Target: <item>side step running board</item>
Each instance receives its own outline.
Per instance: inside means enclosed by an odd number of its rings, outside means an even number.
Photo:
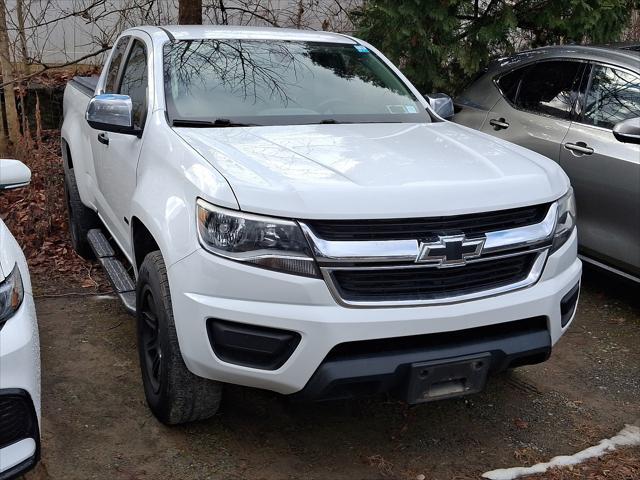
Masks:
[[[97,259],[103,267],[107,275],[114,290],[122,302],[126,310],[135,316],[136,310],[136,300],[135,283],[120,260],[115,257],[115,252],[109,242],[100,229],[93,229],[88,232],[87,237],[89,243]]]

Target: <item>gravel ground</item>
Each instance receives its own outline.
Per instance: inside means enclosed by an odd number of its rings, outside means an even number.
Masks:
[[[587,269],[577,318],[545,364],[518,369],[492,378],[485,392],[468,398],[410,407],[391,399],[381,398],[319,404],[298,404],[273,393],[232,386],[227,389],[220,414],[207,422],[171,428],[159,424],[150,414],[144,402],[135,347],[134,322],[112,297],[37,297],[42,349],[43,395],[43,461],[28,479],[249,479],[477,479],[484,470],[543,462],[558,454],[572,454],[618,432],[627,423],[640,423],[640,297],[637,285],[621,282],[614,277]],[[579,478],[640,479],[640,450],[634,447],[570,470],[555,471],[535,478],[574,479]]]

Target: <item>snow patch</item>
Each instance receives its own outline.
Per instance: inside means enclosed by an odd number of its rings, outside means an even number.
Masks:
[[[93,299],[98,301],[103,300],[111,300],[116,298],[116,296],[112,294],[105,294],[101,295],[96,295],[92,297]]]
[[[555,467],[560,467],[578,464],[592,458],[601,456],[607,452],[614,450],[619,446],[629,446],[640,445],[640,426],[632,425],[626,425],[618,434],[608,439],[601,440],[597,445],[593,446],[569,456],[566,455],[553,457],[549,462],[541,463],[528,467],[517,467],[502,469],[497,469],[484,473],[481,477],[491,480],[513,480],[523,476],[544,473],[549,469]]]

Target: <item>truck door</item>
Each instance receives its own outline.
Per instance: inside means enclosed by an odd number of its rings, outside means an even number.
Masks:
[[[118,77],[115,93],[129,95],[132,101],[134,125],[143,131],[141,136],[122,134],[110,132],[96,132],[98,141],[102,146],[101,156],[96,161],[96,174],[98,186],[102,196],[99,206],[99,213],[117,242],[126,253],[130,253],[129,209],[136,183],[136,173],[138,161],[144,139],[144,126],[147,118],[149,85],[149,62],[145,43],[139,38],[133,37],[127,49]]]
[[[102,137],[97,134],[104,132],[99,132],[94,129],[90,128],[88,130],[93,162],[85,162],[86,170],[84,173],[91,179],[88,187],[94,191],[95,201],[100,215],[106,223],[105,212],[105,201],[101,191],[97,187],[97,171],[98,165],[102,162],[107,147],[101,141]],[[105,75],[104,82],[97,93],[116,93],[118,86],[117,82],[119,78],[120,70],[123,63],[131,36],[124,36],[119,38],[112,50],[109,61],[105,66]]]

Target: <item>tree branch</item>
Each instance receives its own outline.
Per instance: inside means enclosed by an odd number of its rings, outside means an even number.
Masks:
[[[38,29],[51,24],[54,24],[68,18],[75,17],[81,17],[86,18],[89,14],[90,10],[100,5],[104,5],[105,0],[97,0],[92,3],[86,7],[80,10],[68,13],[47,21],[43,21],[31,26],[25,26],[24,30]],[[8,30],[13,31],[19,31],[18,27],[13,28],[9,28]]]
[[[277,20],[270,19],[260,14],[256,11],[252,11],[246,8],[225,6],[225,11],[237,11],[241,13],[244,13],[250,16],[261,20],[275,27],[279,27]]]
[[[86,59],[94,57],[111,49],[111,46],[107,46],[102,48],[101,49],[71,61],[58,65],[49,65],[41,63],[42,69],[38,71],[12,80],[4,83],[0,84],[0,88],[4,87],[11,84],[23,82],[24,81],[40,75],[46,71],[51,70],[62,68],[76,64],[81,62]]]

